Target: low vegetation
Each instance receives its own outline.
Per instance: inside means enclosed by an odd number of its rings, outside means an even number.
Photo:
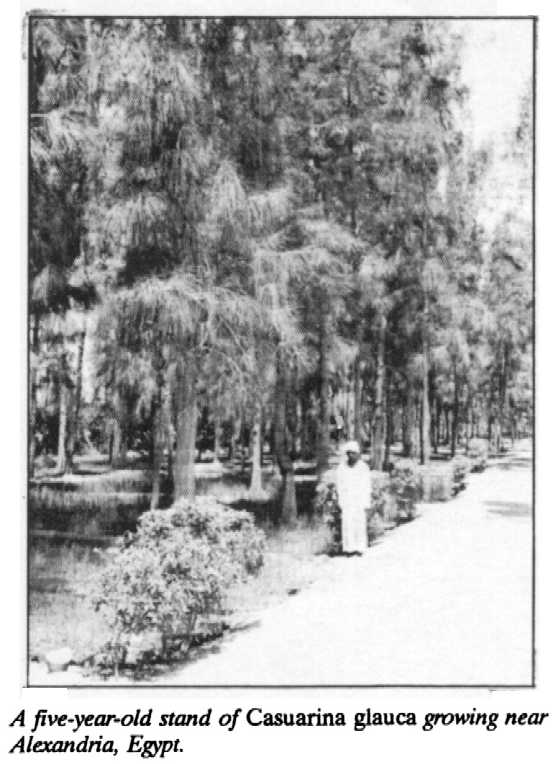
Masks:
[[[36,546],[31,556],[31,656],[39,657],[64,643],[72,647],[75,662],[94,672],[130,671],[133,675],[186,657],[192,649],[222,634],[226,630],[255,616],[260,610],[296,593],[322,574],[332,555],[341,551],[340,513],[331,469],[317,482],[311,513],[303,516],[293,529],[263,518],[263,511],[258,510],[255,522],[253,513],[232,509],[213,496],[200,496],[192,503],[183,499],[168,510],[146,511],[140,514],[136,533],[127,533],[115,545],[103,550],[79,547]],[[430,469],[411,460],[398,459],[390,472],[373,472],[371,505],[367,518],[367,537],[370,546],[387,528],[414,518],[417,501],[446,501],[463,489],[474,461],[464,456],[454,460],[433,462]],[[228,500],[239,501],[248,495],[237,483],[226,494]],[[219,479],[216,493],[225,496],[224,487]]]
[[[264,523],[262,530],[264,542],[257,533],[247,536],[255,541],[254,547],[243,560],[249,571],[257,567],[256,574],[241,575],[245,568],[239,565],[240,573],[231,586],[224,591],[223,608],[197,620],[194,633],[169,635],[164,646],[160,632],[148,627],[124,634],[117,640],[114,636],[118,621],[114,616],[115,588],[121,596],[124,589],[109,581],[121,575],[118,545],[105,550],[91,549],[74,544],[70,546],[34,545],[30,557],[30,659],[39,661],[51,650],[65,645],[71,647],[74,662],[83,667],[84,673],[109,676],[116,670],[129,673],[134,677],[150,670],[162,670],[166,662],[184,659],[190,650],[224,632],[250,622],[264,609],[300,591],[321,575],[328,565],[328,528],[318,520],[303,518],[293,530]],[[135,599],[122,596],[123,611],[128,614]],[[96,608],[105,597],[109,597],[110,603]],[[257,568],[261,551],[264,563]],[[116,664],[117,660],[129,661],[128,665]]]
[[[172,650],[186,651],[194,638],[221,631],[225,598],[230,587],[246,576],[256,573],[262,565],[264,547],[263,534],[255,528],[250,514],[227,509],[212,499],[198,499],[193,505],[183,499],[167,511],[159,510],[147,512],[141,517],[136,533],[126,536],[117,555],[102,573],[94,604],[106,619],[112,636],[104,651],[103,662],[116,667],[126,662],[133,637],[153,633],[159,639],[158,656],[167,660]]]

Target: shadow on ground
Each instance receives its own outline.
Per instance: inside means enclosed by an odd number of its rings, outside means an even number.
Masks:
[[[258,619],[246,622],[243,622],[232,627],[226,631],[224,635],[212,641],[193,647],[187,655],[183,666],[200,661],[207,658],[212,655],[220,653],[222,649],[238,635],[259,627],[261,624],[261,619]]]
[[[497,514],[506,517],[525,517],[530,515],[531,507],[529,503],[522,502],[496,501],[485,501],[484,505],[490,513]]]
[[[493,463],[495,467],[501,470],[507,470],[527,468],[532,465],[532,460],[531,456],[511,455],[513,456],[497,457],[497,462]]]

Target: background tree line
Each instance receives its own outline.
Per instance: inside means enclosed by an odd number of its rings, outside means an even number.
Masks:
[[[337,431],[370,445],[372,468],[380,470],[389,462],[391,445],[401,440],[403,453],[425,463],[442,445],[454,452],[471,437],[487,437],[500,449],[503,437],[527,434],[532,422],[532,229],[524,208],[531,186],[532,106],[529,91],[521,101],[519,123],[503,156],[491,147],[474,147],[466,130],[466,93],[460,70],[461,39],[446,21],[407,20],[34,18],[30,29],[30,432],[31,470],[40,454],[56,453],[58,473],[72,471],[74,456],[93,447],[107,451],[114,466],[123,466],[130,447],[148,452],[153,474],[152,507],[157,507],[164,478],[173,484],[174,497],[193,497],[195,449],[209,447],[218,457],[224,444],[232,458],[240,444],[248,443],[253,495],[261,490],[262,445],[268,441],[283,478],[282,518],[295,517],[294,458],[314,459],[321,475],[328,467],[332,434]],[[513,168],[510,191],[493,227],[483,225],[482,214],[494,166],[505,161]],[[91,403],[83,400],[86,346],[95,393]]]

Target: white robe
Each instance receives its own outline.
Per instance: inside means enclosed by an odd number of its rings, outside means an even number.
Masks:
[[[371,498],[371,484],[370,469],[360,458],[352,468],[346,463],[340,464],[336,470],[336,485],[339,505],[341,509],[342,537],[342,550],[347,553],[354,552],[362,552],[368,547],[366,509],[370,508]]]

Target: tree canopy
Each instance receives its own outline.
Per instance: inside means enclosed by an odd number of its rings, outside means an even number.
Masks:
[[[320,472],[327,469],[333,428],[370,446],[373,467],[383,469],[394,441],[401,440],[404,453],[425,460],[444,443],[454,452],[462,437],[486,434],[500,447],[503,436],[528,430],[532,420],[532,228],[526,207],[531,189],[532,102],[528,91],[521,100],[519,123],[502,158],[489,147],[474,147],[464,128],[465,89],[460,74],[461,39],[449,22],[423,19],[77,18],[31,18],[30,127],[30,199],[31,465],[38,454],[57,451],[59,470],[71,469],[73,455],[90,441],[90,421],[100,419],[95,445],[121,464],[130,445],[145,448],[151,456],[157,505],[161,465],[168,453],[176,497],[193,495],[195,450],[205,422],[210,422],[216,456],[223,431],[229,448],[249,432],[253,482],[260,489],[258,466],[264,438],[269,438],[283,478],[283,516],[295,518],[294,458],[315,458]],[[517,168],[495,227],[485,227],[480,213],[493,168],[503,161]],[[86,363],[94,383],[95,397],[83,406],[82,377]]]

